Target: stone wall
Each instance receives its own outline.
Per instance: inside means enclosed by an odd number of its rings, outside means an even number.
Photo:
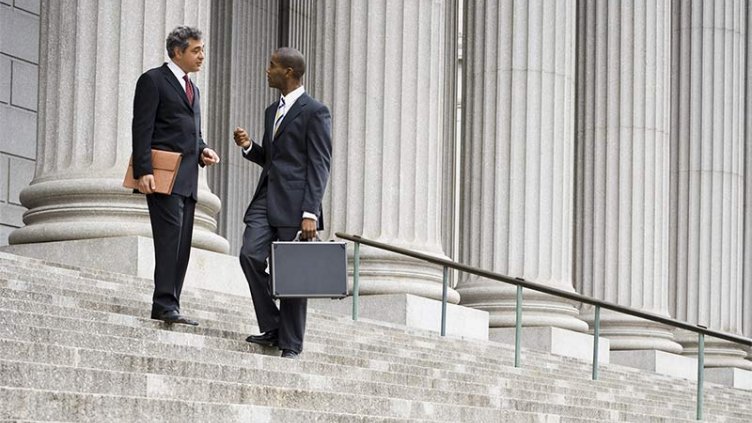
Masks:
[[[23,225],[22,216],[25,209],[20,203],[19,197],[20,191],[33,179],[36,153],[36,129],[38,86],[39,19],[40,7],[40,0],[0,0],[0,245],[6,245],[10,231]]]

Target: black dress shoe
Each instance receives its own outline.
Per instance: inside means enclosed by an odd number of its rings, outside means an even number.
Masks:
[[[160,320],[168,324],[184,324],[194,326],[198,326],[198,322],[195,321],[179,313],[175,310],[170,310],[157,314],[152,314],[152,319]]]
[[[259,335],[251,335],[246,338],[246,342],[254,343],[260,345],[269,347],[273,347],[278,345],[278,330],[272,330]]]
[[[293,350],[285,349],[283,349],[281,355],[282,359],[283,358],[297,359],[299,357],[299,353]]]

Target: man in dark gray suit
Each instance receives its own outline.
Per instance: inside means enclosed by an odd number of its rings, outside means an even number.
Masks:
[[[154,290],[151,318],[170,323],[180,323],[194,325],[199,324],[181,314],[179,301],[190,254],[195,207],[197,199],[198,166],[210,165],[220,162],[217,154],[204,143],[201,133],[200,94],[197,86],[190,80],[189,73],[199,71],[204,59],[204,45],[200,30],[180,25],[167,36],[166,47],[170,60],[159,67],[145,72],[138,80],[135,90],[132,129],[133,163],[134,177],[138,179],[138,190],[146,195],[151,223],[155,253]],[[178,152],[183,155],[171,195],[154,193],[155,186],[151,156],[152,149]]]
[[[264,135],[260,145],[252,141],[245,129],[237,128],[234,134],[235,143],[243,149],[244,157],[263,167],[255,193],[244,217],[245,228],[240,256],[240,262],[250,287],[259,328],[263,334],[249,336],[246,341],[266,346],[279,346],[283,357],[296,358],[302,350],[306,319],[307,299],[281,299],[278,309],[271,295],[266,267],[273,240],[290,241],[300,231],[302,240],[312,239],[323,226],[321,203],[330,171],[331,145],[331,116],[327,107],[306,94],[300,80],[305,71],[305,62],[301,52],[291,48],[280,48],[272,54],[266,73],[269,86],[280,91],[281,97],[266,109]]]

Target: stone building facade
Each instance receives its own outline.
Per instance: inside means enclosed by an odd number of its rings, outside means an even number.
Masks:
[[[343,231],[698,324],[740,335],[752,336],[752,185],[751,100],[748,95],[752,69],[748,61],[752,12],[745,1],[621,0],[494,1],[426,0],[288,0],[289,30],[283,35],[308,58],[306,89],[331,107],[333,118],[333,172],[324,202],[327,236]],[[21,244],[150,235],[143,202],[118,186],[130,149],[129,121],[134,82],[141,72],[164,61],[163,36],[180,23],[200,26],[206,35],[209,66],[197,78],[206,102],[205,138],[224,158],[223,164],[202,175],[195,247],[224,254],[238,252],[243,216],[259,172],[241,158],[230,138],[233,127],[242,126],[259,138],[263,108],[276,97],[265,85],[264,70],[271,51],[279,44],[280,2],[271,0],[61,1],[0,0],[0,123],[0,244]],[[362,262],[364,295],[404,293],[435,299],[441,296],[441,269],[394,255],[364,248]],[[696,348],[693,338],[660,326],[605,313],[602,330],[616,350],[655,350],[692,355]],[[514,289],[458,274],[449,301],[489,312],[491,332],[514,324]],[[592,324],[592,309],[545,296],[528,294],[522,320],[526,326],[554,326],[585,333]],[[710,340],[708,365],[752,368],[748,350]],[[461,101],[461,124],[457,126],[458,97]]]

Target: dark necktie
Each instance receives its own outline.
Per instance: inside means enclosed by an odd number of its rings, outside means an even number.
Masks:
[[[192,107],[193,103],[194,95],[192,85],[189,78],[187,74],[186,73],[183,77],[184,80],[186,85],[186,95],[189,103]]]

